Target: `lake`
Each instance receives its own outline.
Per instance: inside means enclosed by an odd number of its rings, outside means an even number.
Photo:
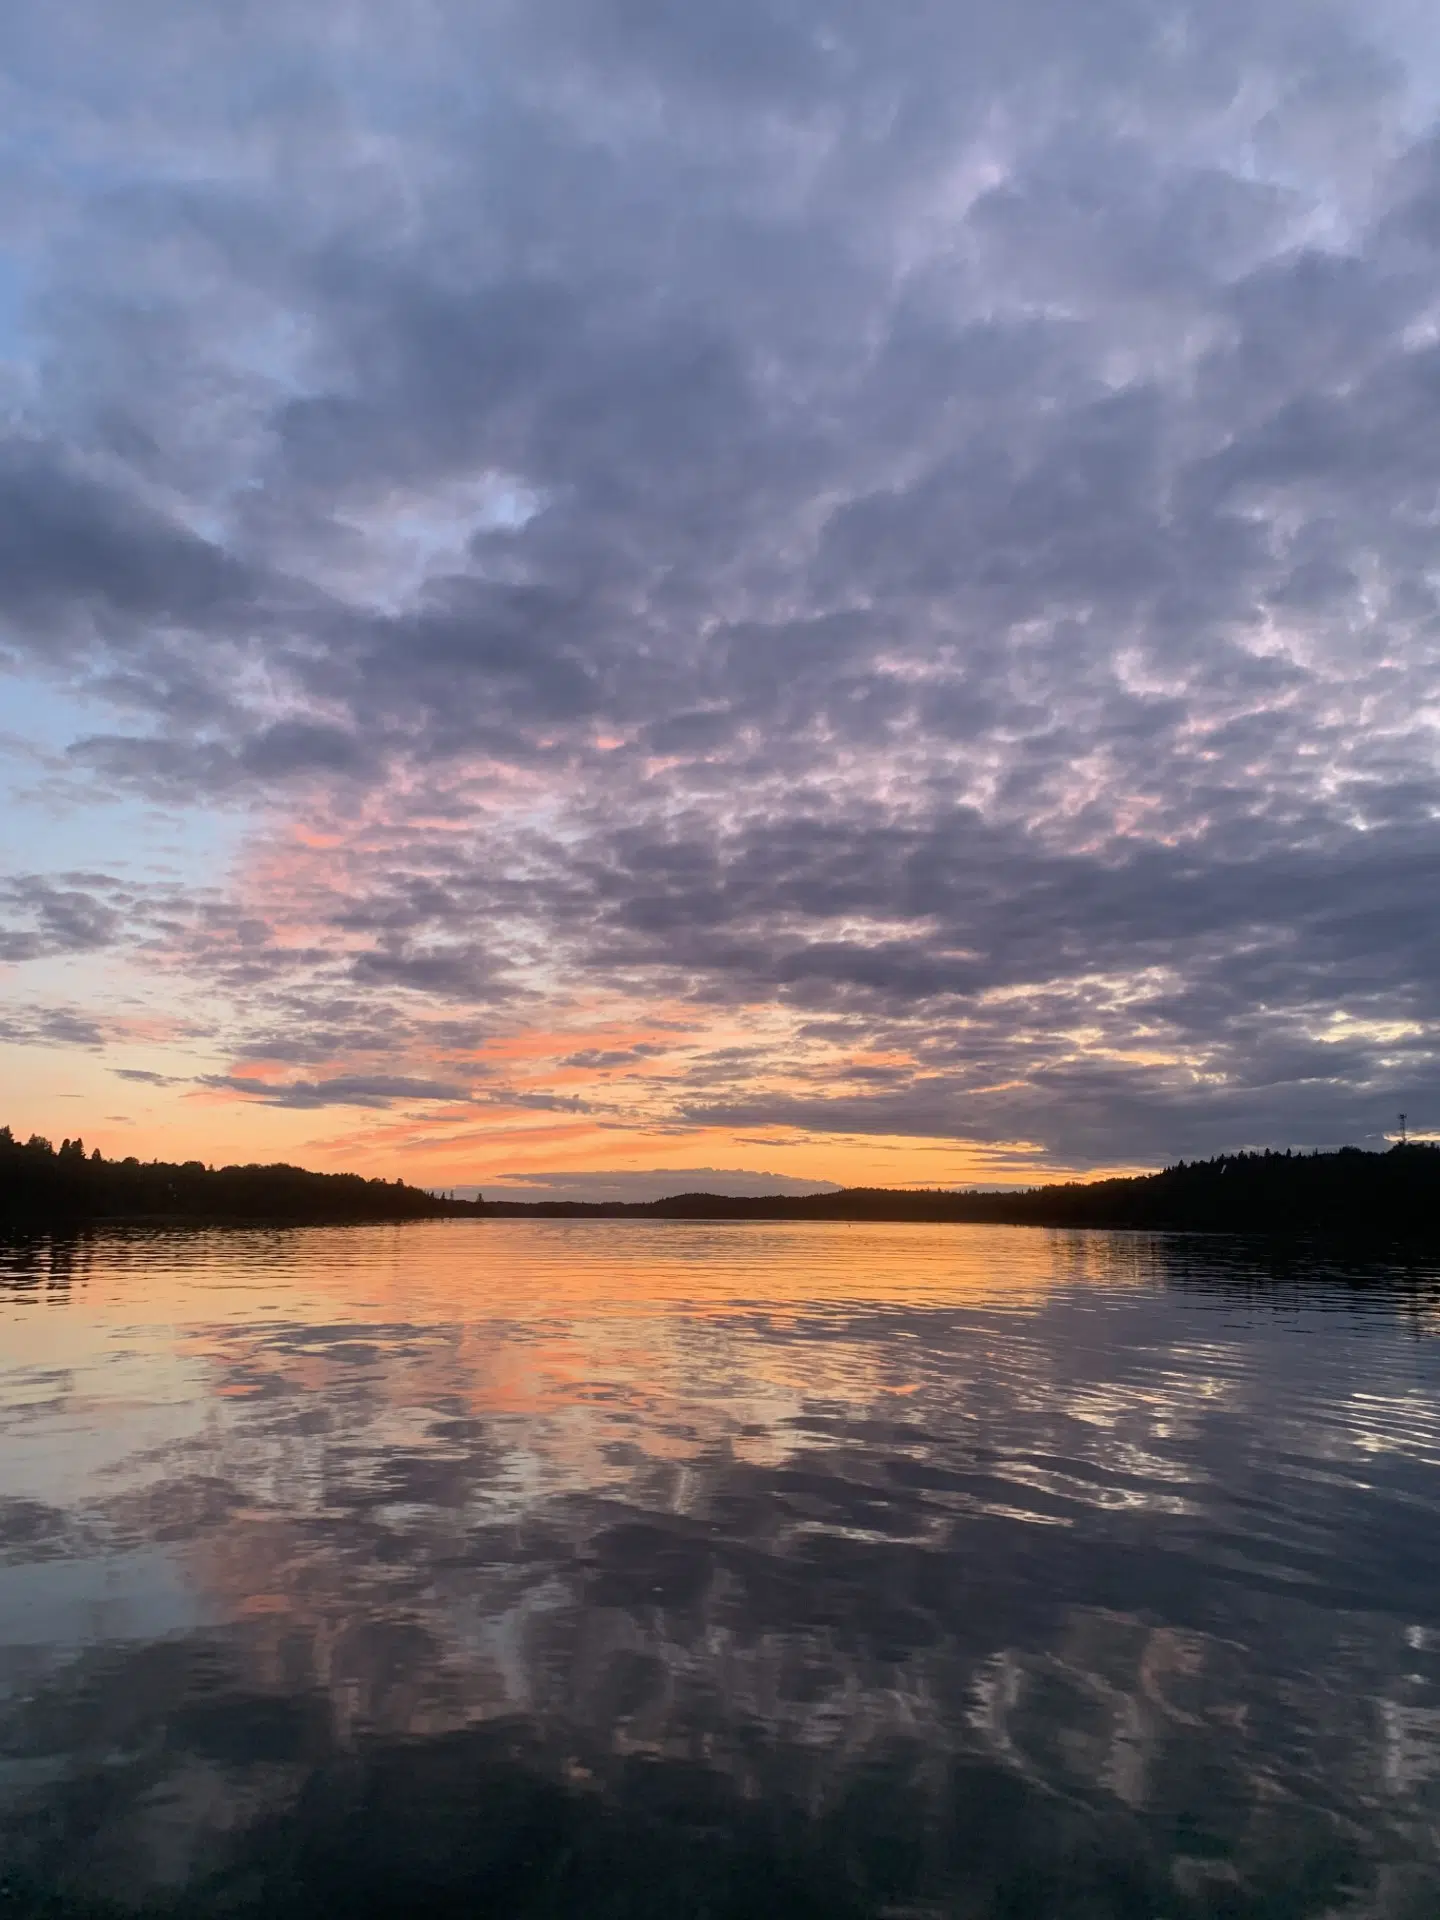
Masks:
[[[1214,1239],[970,1227],[457,1221],[380,1228],[106,1235],[0,1244],[0,1914],[103,1914],[110,1904],[193,1915],[413,1915],[1016,1920],[1433,1920],[1440,1911],[1440,1293],[1436,1271]]]

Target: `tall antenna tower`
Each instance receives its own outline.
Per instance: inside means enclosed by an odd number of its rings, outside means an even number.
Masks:
[[[1407,1117],[1404,1112],[1400,1112],[1398,1116],[1400,1133],[1400,1144],[1407,1144],[1407,1134],[1406,1127]]]

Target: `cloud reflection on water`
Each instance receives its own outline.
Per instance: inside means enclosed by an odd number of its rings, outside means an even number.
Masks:
[[[159,1896],[221,1877],[232,1905],[483,1901],[495,1912],[590,1912],[583,1882],[608,1862],[619,1913],[674,1911],[754,1912],[759,1884],[787,1887],[785,1912],[987,1915],[1420,1914],[1440,1888],[1440,1551],[1435,1547],[1440,1414],[1429,1277],[1265,1272],[1267,1256],[1239,1245],[982,1229],[460,1226],[111,1240],[15,1251],[4,1270],[0,1435],[17,1494],[0,1512],[0,1606],[18,1581],[33,1598],[10,1629],[0,1726],[7,1850],[45,1884]]]

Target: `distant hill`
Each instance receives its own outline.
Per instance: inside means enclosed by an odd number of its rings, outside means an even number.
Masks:
[[[81,1139],[64,1141],[58,1150],[38,1135],[19,1143],[8,1128],[0,1128],[0,1224],[55,1227],[103,1221],[208,1222],[274,1224],[325,1224],[412,1220],[477,1214],[475,1202],[443,1200],[417,1187],[351,1174],[316,1173],[285,1164],[229,1166],[214,1170],[197,1161],[177,1164],[134,1159],[105,1160],[97,1151],[87,1154]]]
[[[1384,1240],[1440,1239],[1440,1146],[1398,1145],[1378,1154],[1348,1147],[1332,1153],[1243,1153],[1170,1167],[1156,1174],[1091,1182],[1057,1184],[1007,1192],[852,1189],[808,1195],[740,1199],[689,1192],[650,1203],[487,1202],[482,1209],[490,1217],[818,1220],[863,1221],[981,1222],[1062,1227],[1153,1228],[1212,1231],[1338,1234]]]
[[[112,1221],[308,1224],[465,1218],[960,1222],[1049,1226],[1336,1235],[1373,1241],[1440,1241],[1440,1146],[1403,1144],[1375,1154],[1348,1147],[1332,1153],[1243,1153],[1170,1167],[1151,1175],[996,1192],[850,1189],[812,1194],[746,1197],[689,1192],[650,1202],[451,1201],[410,1185],[347,1174],[321,1174],[282,1164],[208,1168],[198,1161],[179,1164],[104,1159],[75,1139],[56,1148],[36,1136],[22,1144],[0,1127],[0,1224],[52,1226]]]

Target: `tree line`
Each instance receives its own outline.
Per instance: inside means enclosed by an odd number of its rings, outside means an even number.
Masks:
[[[691,1192],[647,1203],[489,1202],[482,1209],[489,1216],[875,1221],[962,1222],[1045,1226],[1325,1234],[1408,1240],[1440,1238],[1440,1146],[1411,1143],[1372,1153],[1351,1147],[1324,1153],[1242,1152],[1189,1163],[1182,1161],[1154,1174],[999,1191],[967,1190],[932,1191],[856,1188],[824,1193],[739,1199]]]
[[[1054,1184],[1004,1191],[849,1188],[825,1193],[744,1198],[688,1192],[649,1202],[506,1201],[445,1197],[404,1183],[343,1173],[317,1173],[285,1164],[228,1166],[105,1158],[78,1138],[54,1145],[37,1134],[22,1142],[0,1126],[0,1222],[63,1225],[115,1220],[263,1222],[289,1224],[488,1217],[957,1222],[1051,1226],[1344,1235],[1387,1240],[1440,1239],[1440,1146],[1410,1142],[1375,1153],[1347,1147],[1331,1153],[1245,1152],[1174,1165],[1151,1175]]]
[[[100,1221],[173,1221],[304,1224],[392,1221],[474,1215],[475,1203],[442,1198],[406,1183],[345,1173],[318,1173],[282,1163],[211,1167],[197,1160],[178,1163],[104,1158],[98,1149],[87,1152],[82,1138],[64,1139],[58,1148],[38,1133],[20,1142],[8,1127],[0,1127],[0,1221],[23,1225],[62,1226]]]

